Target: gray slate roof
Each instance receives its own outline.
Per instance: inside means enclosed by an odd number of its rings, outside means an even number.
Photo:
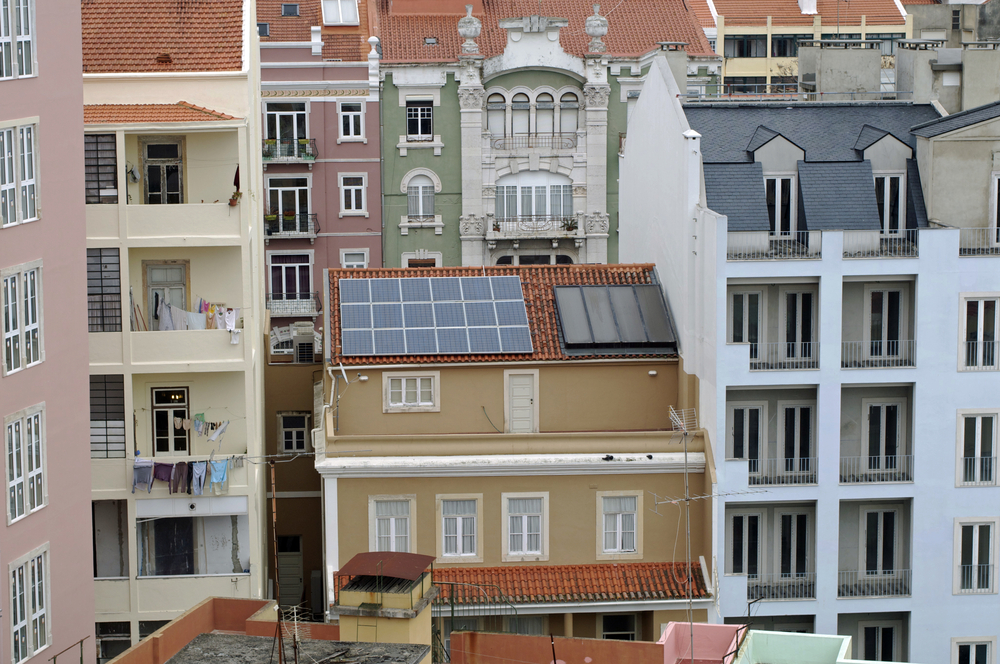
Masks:
[[[921,228],[928,227],[928,220],[917,163],[915,159],[907,159],[906,183],[907,195],[906,206],[907,228]]]
[[[683,108],[690,127],[701,134],[701,148],[705,163],[731,163],[752,161],[752,155],[746,150],[758,127],[762,125],[780,134],[804,150],[810,162],[833,161],[858,161],[860,157],[854,147],[865,124],[889,133],[914,148],[916,139],[909,133],[912,126],[938,119],[938,113],[930,104],[917,105],[901,102],[855,103],[757,103],[750,104],[688,104]]]
[[[873,174],[869,161],[835,162],[810,162],[798,161],[800,208],[805,214],[805,228],[809,230],[880,230],[880,222],[873,184]]]
[[[854,146],[854,150],[862,151],[866,149],[889,133],[887,131],[865,124],[862,129]]]
[[[704,164],[704,173],[707,203],[709,208],[728,217],[728,228],[732,231],[766,231],[771,229],[766,205],[762,165],[755,162],[735,164]]]
[[[747,152],[753,152],[770,141],[772,139],[780,134],[761,124],[754,132],[746,148]]]
[[[910,129],[914,135],[928,138],[936,136],[992,119],[1000,117],[1000,101],[989,104],[919,124]]]

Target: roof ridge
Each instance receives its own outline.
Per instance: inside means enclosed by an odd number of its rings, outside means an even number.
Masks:
[[[976,107],[936,118],[926,122],[911,126],[910,131],[923,128],[949,120],[965,117],[973,113],[981,111],[991,107],[1000,105],[1000,101],[995,101]]]

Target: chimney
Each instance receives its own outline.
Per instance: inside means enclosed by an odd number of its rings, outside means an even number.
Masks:
[[[798,4],[800,8],[800,12],[805,15],[813,15],[817,14],[817,0],[798,0]]]
[[[323,51],[322,30],[322,26],[311,26],[310,30],[311,40],[311,54],[314,56],[321,56]]]

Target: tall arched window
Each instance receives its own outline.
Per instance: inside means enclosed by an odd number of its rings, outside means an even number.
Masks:
[[[435,189],[434,184],[428,176],[424,175],[416,175],[410,179],[407,188],[408,216],[413,217],[430,217],[434,216],[434,205]]]
[[[572,183],[568,177],[545,171],[528,171],[502,177],[497,180],[495,217],[500,220],[522,218],[554,218],[567,219],[573,216]]]
[[[554,101],[552,95],[545,93],[539,93],[536,98],[536,124],[535,134],[551,134],[554,130]]]
[[[524,135],[529,133],[530,102],[528,96],[522,92],[514,95],[512,102],[512,120],[511,133],[514,135]]]
[[[506,101],[502,95],[496,93],[489,96],[487,102],[487,125],[488,129],[494,138],[504,137],[506,130]]]
[[[566,133],[576,133],[578,126],[579,99],[574,93],[564,93],[560,100],[560,131]]]

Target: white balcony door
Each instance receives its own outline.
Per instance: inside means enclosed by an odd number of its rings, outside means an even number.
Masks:
[[[280,139],[295,140],[307,138],[305,103],[267,103],[266,134],[266,139]]]
[[[761,292],[737,292],[732,294],[730,318],[732,322],[730,342],[735,343],[749,343],[750,359],[757,359],[759,355],[759,349],[758,344],[762,342],[761,318],[763,297]]]
[[[996,417],[993,413],[989,415],[969,415],[964,417],[963,476],[963,483],[990,483],[994,481],[995,475],[995,437]]]
[[[279,227],[282,232],[308,232],[307,215],[310,211],[309,200],[309,183],[307,178],[269,178],[268,183],[268,213],[278,215]]]
[[[811,457],[815,456],[812,447],[814,406],[810,405],[785,405],[780,410],[782,414],[782,428],[783,472],[813,472]]]
[[[966,301],[966,343],[965,364],[969,367],[995,367],[997,361],[996,354],[997,332],[1000,327],[1000,307],[997,299],[974,299]]]
[[[881,229],[884,236],[900,236],[902,231],[905,227],[905,218],[903,200],[903,177],[899,175],[880,175],[875,175],[875,190],[880,219]]]
[[[745,574],[750,578],[757,578],[759,571],[759,564],[761,556],[761,526],[762,520],[760,514],[737,514],[732,516],[730,526],[731,550],[730,573],[735,574]]]
[[[764,406],[735,406],[731,408],[730,421],[730,449],[731,459],[748,459],[748,470],[751,474],[760,472],[759,464],[761,456],[762,427],[765,423]]]
[[[971,524],[961,526],[961,590],[966,591],[988,591],[993,588],[994,562],[992,524]]]
[[[868,289],[867,331],[868,335],[866,347],[870,358],[899,358],[905,352],[902,346],[905,310],[904,290],[898,289]]]
[[[185,265],[148,265],[147,270],[147,282],[148,326],[150,330],[174,329],[172,323],[167,323],[161,319],[160,315],[166,315],[169,309],[160,307],[161,302],[185,310],[187,285]]]
[[[785,292],[783,318],[784,325],[782,351],[782,359],[811,359],[816,356],[814,346],[815,293],[811,291],[802,292]]]
[[[864,625],[862,629],[862,635],[861,654],[863,659],[867,661],[892,662],[898,661],[896,651],[897,627],[885,625]]]
[[[310,256],[306,254],[269,254],[271,266],[271,292],[272,300],[294,300],[311,298],[311,267]]]
[[[866,424],[868,448],[868,470],[895,469],[901,440],[901,422],[902,404],[897,403],[868,403],[868,411]]]
[[[809,521],[808,514],[800,513],[785,513],[779,515],[780,524],[779,529],[779,572],[782,577],[789,577],[804,576],[808,573],[809,557]]]
[[[864,512],[863,534],[865,575],[872,576],[893,574],[897,571],[896,556],[896,548],[898,521],[898,513],[894,510],[874,510]]]
[[[766,177],[765,183],[766,202],[769,216],[771,235],[779,237],[792,237],[794,231],[795,211],[794,181],[793,177]]]

